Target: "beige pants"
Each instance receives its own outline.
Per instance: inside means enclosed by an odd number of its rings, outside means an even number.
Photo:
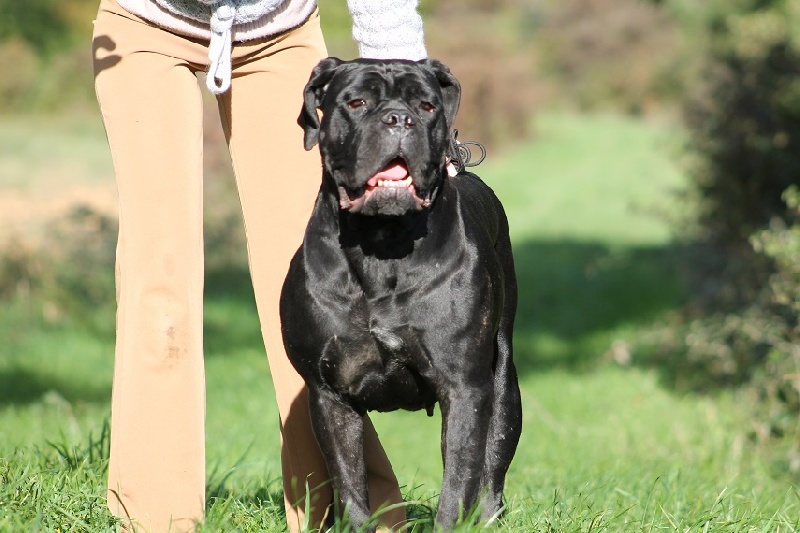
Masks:
[[[96,90],[111,150],[119,192],[120,232],[117,253],[117,340],[113,389],[108,501],[110,510],[142,531],[189,531],[203,518],[205,502],[204,404],[205,400],[202,331],[203,263],[202,194],[202,119],[201,90],[195,74],[207,67],[207,43],[164,31],[128,13],[111,0],[102,0],[93,35]],[[246,227],[250,265],[261,324],[281,417],[281,452],[288,527],[297,532],[307,518],[312,525],[319,524],[332,497],[327,472],[311,429],[304,385],[288,361],[281,340],[278,311],[279,292],[292,254],[298,247],[320,183],[320,154],[303,150],[302,131],[295,123],[302,103],[302,90],[313,66],[326,54],[316,14],[302,27],[272,39],[235,44],[232,88],[217,101],[232,158]],[[394,474],[371,424],[367,424],[366,448],[373,508],[402,501]],[[383,515],[386,527],[402,523],[405,513],[401,508]],[[305,486],[315,488],[311,516],[304,517]]]

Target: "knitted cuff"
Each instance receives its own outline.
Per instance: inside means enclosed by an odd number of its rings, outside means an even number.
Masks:
[[[386,59],[400,59],[419,60],[428,57],[424,41],[423,21],[417,10],[417,0],[348,0],[348,5],[353,21],[353,37],[358,44],[360,56],[365,58]]]

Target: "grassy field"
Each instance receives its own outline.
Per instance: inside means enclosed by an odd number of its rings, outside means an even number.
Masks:
[[[517,532],[660,531],[782,532],[800,529],[800,497],[789,481],[751,441],[747,414],[730,393],[711,397],[683,396],[663,387],[655,370],[630,364],[629,346],[635,334],[680,302],[680,289],[669,245],[668,219],[682,207],[673,194],[683,182],[675,162],[682,136],[674,127],[609,116],[588,117],[553,114],[538,118],[536,141],[493,155],[478,170],[506,204],[512,229],[521,295],[515,342],[523,395],[524,431],[507,483],[508,512],[498,529]],[[104,508],[104,474],[113,344],[112,308],[95,310],[91,328],[67,315],[55,320],[46,303],[19,294],[0,306],[0,490],[0,531],[111,531],[114,525]],[[210,283],[206,299],[209,501],[205,531],[280,531],[282,518],[277,419],[267,365],[259,340],[259,327],[245,276],[225,286]],[[414,528],[427,531],[441,478],[438,416],[401,412],[373,416],[418,521]],[[105,176],[103,132],[92,130],[75,138],[97,176]],[[36,157],[46,152],[32,134],[29,144],[20,139],[14,153],[0,147],[2,184],[18,184],[2,170],[15,168],[17,153]],[[70,159],[71,128],[61,125],[47,134],[62,148],[55,156]],[[0,123],[0,139],[14,137],[11,125]]]

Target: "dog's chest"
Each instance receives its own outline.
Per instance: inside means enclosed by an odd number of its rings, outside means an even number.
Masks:
[[[324,381],[367,410],[421,409],[435,403],[433,384],[435,377],[428,354],[424,318],[418,311],[425,298],[422,280],[415,281],[407,266],[385,263],[365,265],[365,269],[353,274],[357,277],[358,295],[350,301],[347,319],[329,341],[327,350],[319,365]]]
[[[415,410],[435,404],[434,377],[419,336],[409,327],[392,329],[381,327],[376,320],[369,330],[350,331],[331,339],[332,350],[327,351],[319,364],[323,380],[365,410],[389,411],[398,409]]]

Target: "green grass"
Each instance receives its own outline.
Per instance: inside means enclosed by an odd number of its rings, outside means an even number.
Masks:
[[[42,185],[64,189],[70,186],[89,184],[113,178],[108,149],[103,150],[105,137],[99,117],[58,119],[27,115],[4,118],[0,130],[0,187],[24,189]]]
[[[800,529],[800,498],[786,475],[775,469],[766,450],[751,445],[748,415],[731,392],[709,397],[680,395],[664,388],[653,370],[625,365],[626,346],[640,329],[679,304],[680,288],[671,257],[667,217],[681,207],[672,193],[683,183],[673,156],[682,136],[674,127],[609,116],[590,117],[553,114],[539,117],[536,141],[490,157],[478,170],[504,201],[511,221],[521,296],[515,341],[523,395],[524,432],[507,480],[508,511],[499,529],[518,532],[661,531],[783,532]],[[0,531],[112,531],[113,523],[104,508],[106,430],[113,352],[113,308],[99,309],[91,331],[67,317],[55,321],[42,302],[18,297],[0,306],[0,503]],[[205,531],[279,531],[283,527],[276,409],[248,281],[241,273],[224,287],[215,281],[208,285],[206,315],[209,501]],[[439,416],[400,412],[373,416],[376,425],[422,530],[427,529],[441,479]],[[105,147],[99,138],[85,153],[99,160]],[[0,139],[9,135],[8,126],[0,123]]]
[[[612,116],[584,117],[558,114],[542,116],[537,123],[537,141],[529,147],[523,147],[496,161],[490,157],[481,172],[504,202],[509,215],[520,286],[520,298],[516,334],[522,367],[534,364],[539,370],[544,365],[578,368],[594,362],[601,351],[608,350],[614,342],[624,351],[624,338],[665,311],[675,307],[681,297],[679,281],[675,271],[675,252],[669,247],[670,221],[680,209],[676,194],[684,184],[675,159],[683,139],[680,129],[661,124],[647,124]]]
[[[611,115],[591,116],[560,114],[543,114],[536,122],[534,143],[510,151],[498,159],[491,153],[477,170],[492,186],[503,201],[508,213],[512,235],[517,241],[528,238],[575,241],[598,241],[608,245],[646,245],[666,243],[670,235],[666,217],[679,207],[670,194],[682,188],[683,178],[676,160],[684,139],[682,131],[667,124],[655,123],[643,124],[638,121]]]

